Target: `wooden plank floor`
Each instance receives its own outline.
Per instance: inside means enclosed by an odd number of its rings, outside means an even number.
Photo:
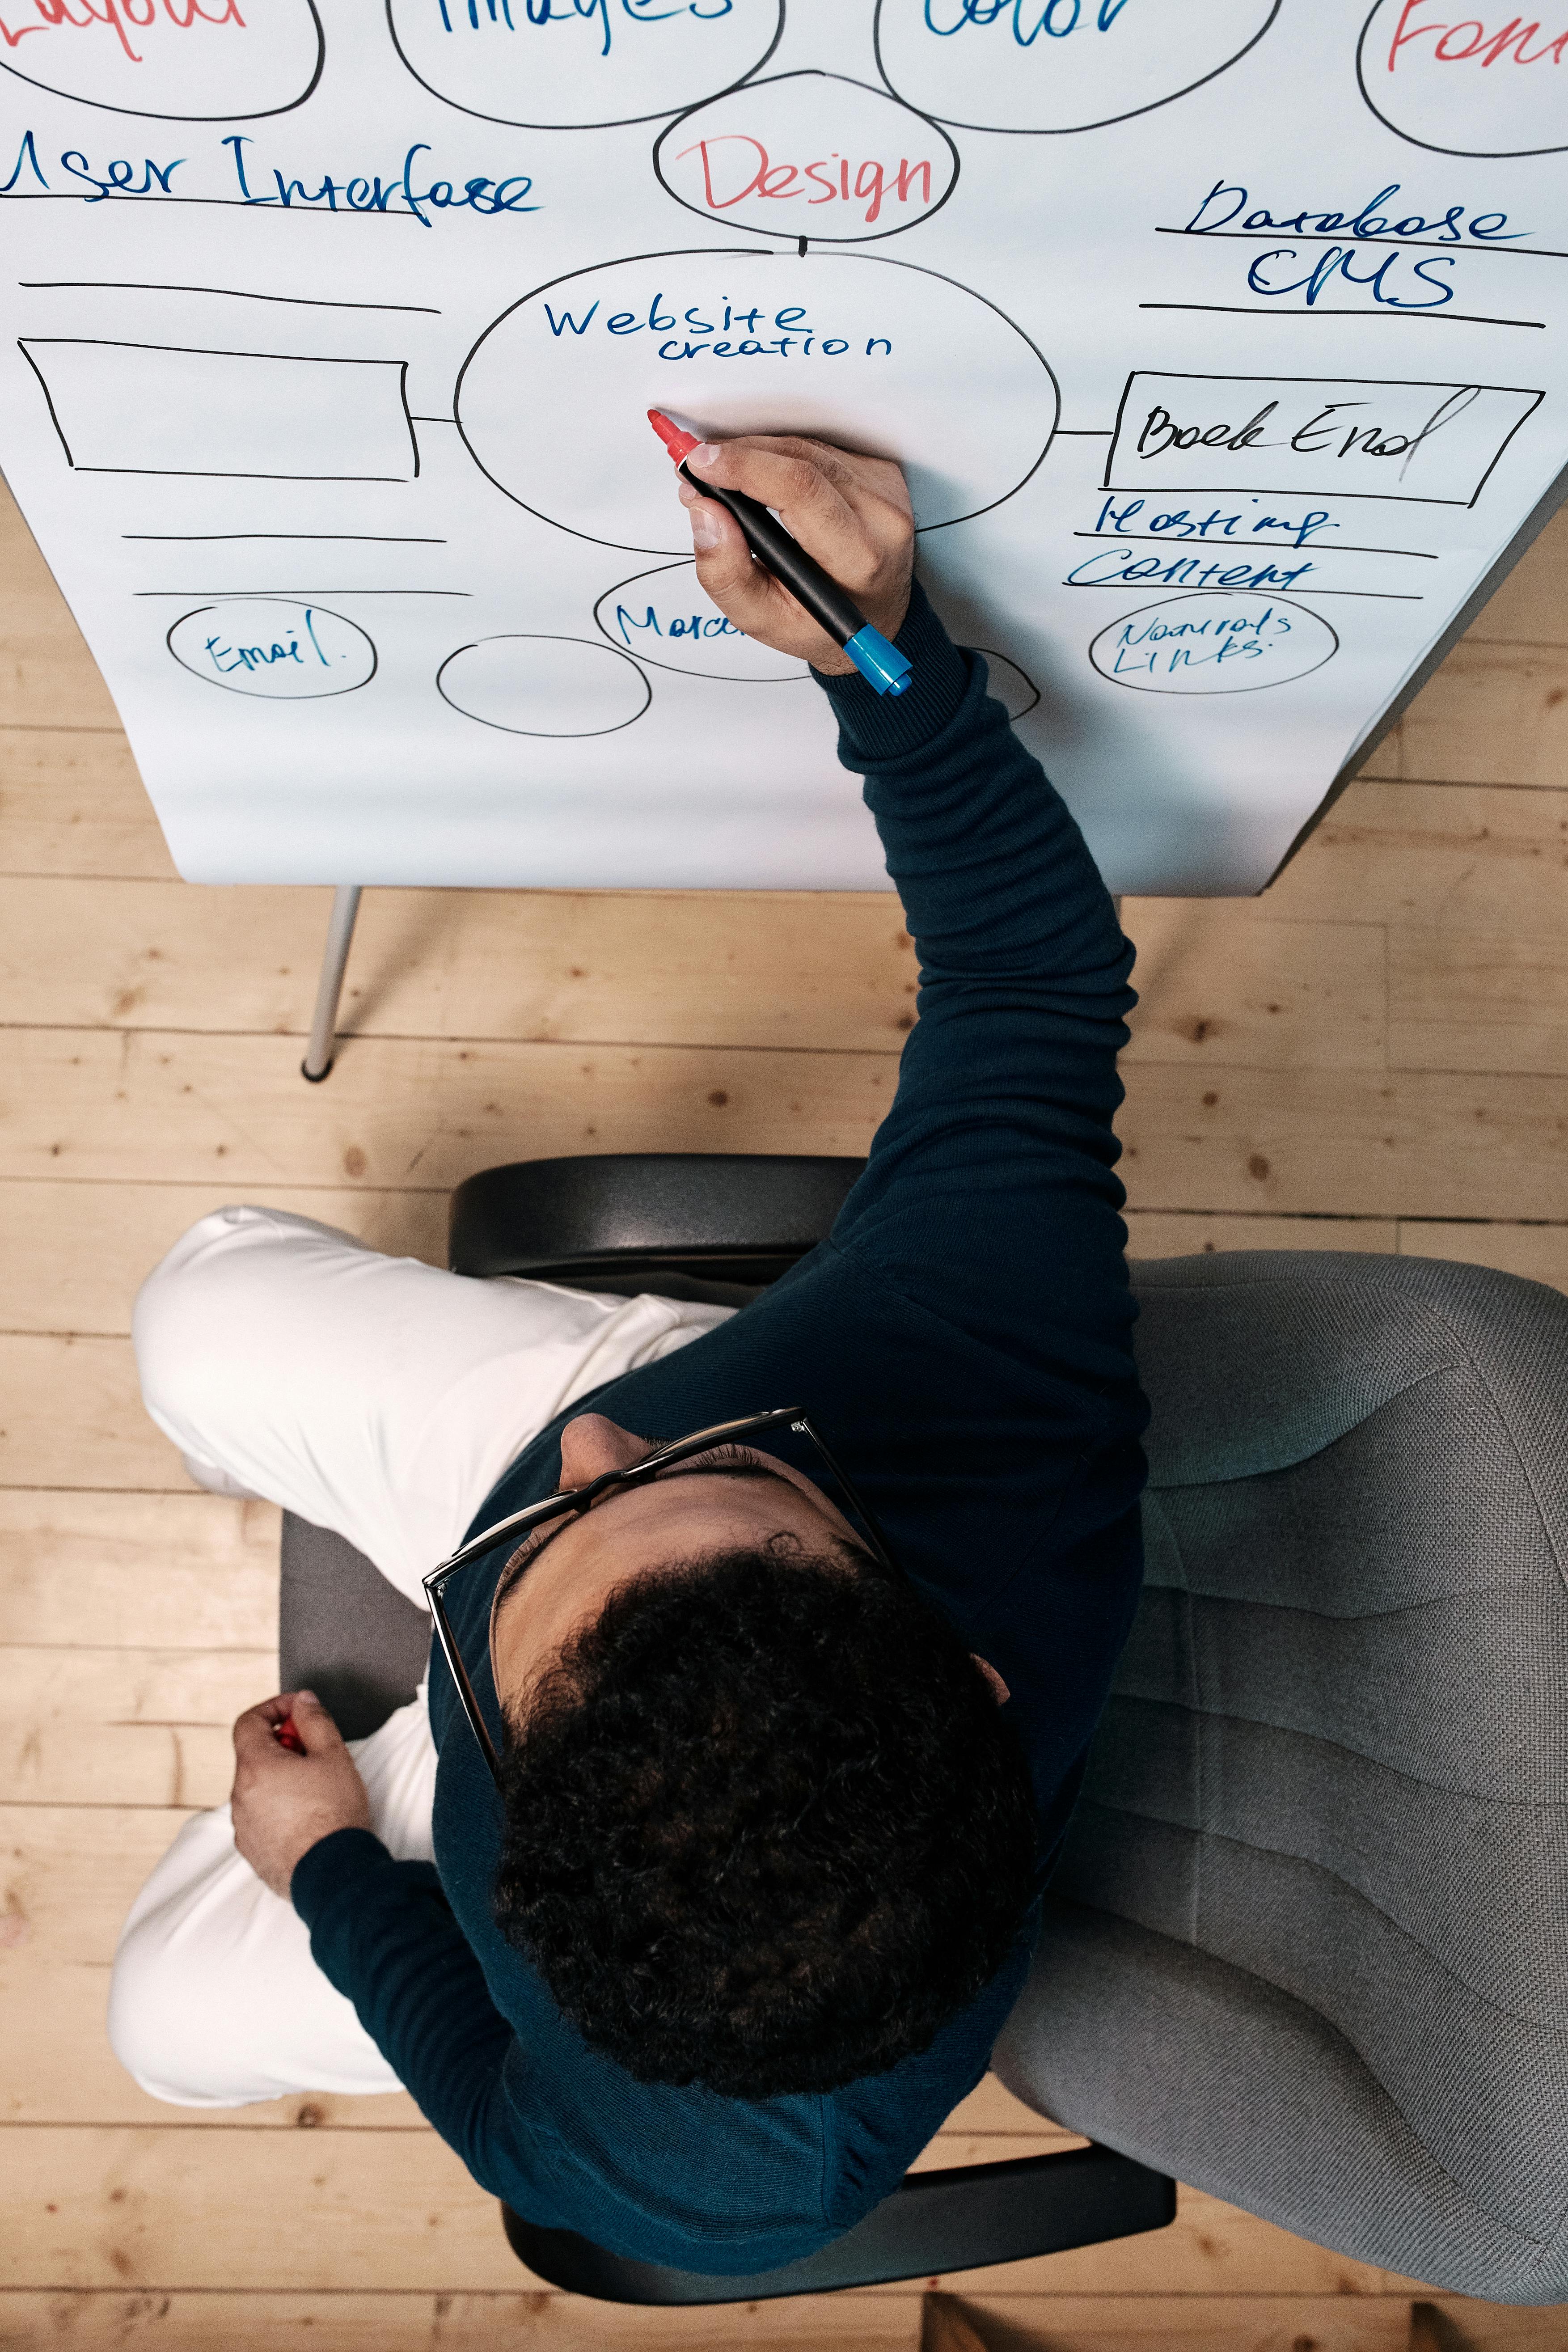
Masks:
[[[198,2120],[138,2093],[108,2053],[101,2011],[118,1920],[184,1813],[226,1792],[228,1721],[275,1674],[276,1514],[195,1495],[138,1403],[127,1333],[138,1280],[185,1224],[225,1199],[254,1197],[333,1221],[386,1248],[439,1260],[446,1192],[468,1171],[510,1156],[646,1148],[860,1151],[886,1105],[911,1013],[912,960],[888,897],[372,892],[354,950],[340,1066],[321,1090],[297,1076],[327,905],[323,890],[193,889],[176,880],[99,677],[12,509],[0,518],[0,2347],[141,2345],[187,2352],[529,2347],[920,2347],[959,2343],[1089,2352],[1404,2352],[1420,2285],[1345,2261],[1191,2191],[1163,2235],[941,2283],[950,2305],[908,2291],[661,2317],[542,2293],[509,2256],[493,2209],[405,2099],[302,2097]],[[1142,992],[1122,1120],[1134,1251],[1144,1255],[1254,1245],[1413,1252],[1496,1264],[1568,1288],[1568,524],[1543,540],[1278,886],[1259,902],[1128,902]],[[1052,2130],[988,2082],[953,2117],[927,2160],[964,2161],[1051,2144]],[[1436,2298],[1445,2345],[1561,2352],[1563,2316]]]

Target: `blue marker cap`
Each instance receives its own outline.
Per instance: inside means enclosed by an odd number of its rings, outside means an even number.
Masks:
[[[898,696],[908,691],[912,673],[912,663],[873,626],[866,623],[843,646],[861,675],[879,694]]]

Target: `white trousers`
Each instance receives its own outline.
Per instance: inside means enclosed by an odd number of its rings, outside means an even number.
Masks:
[[[602,1381],[664,1356],[724,1320],[732,1310],[658,1298],[592,1295],[521,1279],[476,1280],[384,1255],[322,1224],[268,1209],[235,1207],[208,1215],[183,1237],[142,1287],[132,1328],[145,1406],[205,1488],[268,1499],[349,1539],[405,1597],[424,1605],[419,1579],[456,1547],[484,1497],[521,1447],[565,1406]],[[227,1805],[187,1822],[132,1906],[113,1960],[108,2031],[121,2063],[154,2096],[193,2107],[237,2105],[303,2090],[370,2095],[400,2086],[352,2008],[313,1964],[304,1925],[237,1853]],[[372,1737],[351,1745],[367,1789],[374,1829],[398,1859],[429,1858],[435,1761],[423,1691]]]

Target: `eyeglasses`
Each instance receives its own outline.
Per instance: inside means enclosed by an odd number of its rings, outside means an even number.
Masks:
[[[802,1409],[791,1406],[717,1424],[659,1446],[627,1468],[609,1470],[582,1486],[551,1495],[498,1521],[468,1542],[422,1580],[437,1640],[467,1718],[497,1787],[500,1784],[500,1759],[482,1714],[447,1612],[444,1594],[452,1576],[509,1536],[521,1538],[551,1520],[585,1513],[606,1494],[650,1483],[663,1471],[717,1447],[742,1443],[768,1433],[801,1436],[806,1441],[813,1478],[825,1470],[841,1508],[871,1557],[889,1573],[900,1573],[874,1517]]]

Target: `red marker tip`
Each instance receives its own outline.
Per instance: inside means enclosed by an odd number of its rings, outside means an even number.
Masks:
[[[674,462],[679,464],[700,444],[697,436],[677,426],[657,408],[647,411],[650,425],[669,453]]]

